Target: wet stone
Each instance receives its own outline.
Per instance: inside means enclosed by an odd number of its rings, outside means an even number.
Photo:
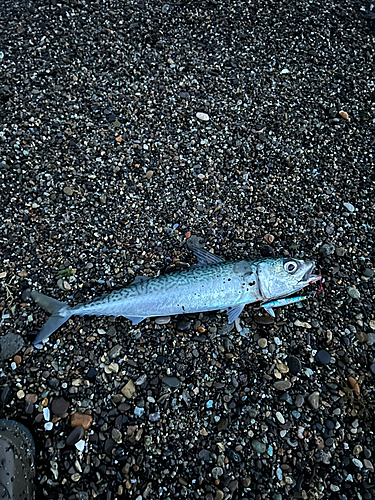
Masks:
[[[323,365],[327,365],[330,363],[331,357],[329,353],[325,350],[320,350],[316,353],[315,358],[315,360],[318,365],[323,366]]]
[[[63,398],[56,398],[52,401],[51,406],[51,410],[53,414],[57,416],[61,416],[66,413],[69,407],[69,402],[67,401]]]
[[[71,417],[71,426],[74,427],[81,426],[85,429],[87,429],[91,426],[93,419],[94,418],[90,415],[79,413],[74,413]]]
[[[265,315],[261,316],[255,316],[255,318],[254,318],[256,323],[262,325],[267,325],[272,324],[274,323],[274,319],[272,316],[268,315]]]
[[[325,244],[323,245],[322,245],[319,251],[323,256],[327,256],[332,255],[335,251],[335,246],[330,244]]]
[[[73,445],[79,441],[84,435],[84,429],[82,426],[78,426],[73,429],[73,430],[69,435],[66,441],[66,444],[69,446]]]
[[[319,392],[316,391],[314,392],[308,396],[308,400],[310,404],[313,409],[318,409],[319,407],[320,400],[319,399]]]
[[[355,287],[349,287],[348,292],[349,296],[353,298],[354,299],[360,299],[360,295],[361,297],[359,290]]]
[[[288,380],[280,380],[275,382],[274,381],[273,387],[274,385],[274,388],[281,391],[285,391],[290,389],[291,387],[291,382]]]
[[[163,377],[162,380],[162,382],[166,385],[170,387],[176,388],[179,387],[180,383],[180,381],[175,377]]]
[[[177,325],[176,326],[178,330],[184,331],[190,328],[191,324],[191,321],[186,318],[182,317],[177,321]]]
[[[289,368],[291,374],[296,375],[297,375],[301,372],[302,366],[301,361],[296,356],[290,355],[287,359],[287,364]]]
[[[255,451],[255,452],[261,454],[266,452],[267,446],[266,444],[256,439],[255,438],[252,442],[252,446]]]
[[[117,344],[109,351],[108,355],[110,359],[115,359],[120,355],[122,347],[120,344]]]
[[[13,358],[17,353],[23,347],[24,343],[23,339],[20,335],[12,334],[14,333],[9,333],[4,336],[0,337],[0,361]]]

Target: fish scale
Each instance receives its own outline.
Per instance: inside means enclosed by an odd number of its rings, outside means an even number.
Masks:
[[[198,248],[192,248],[198,259],[198,264],[189,269],[152,278],[137,277],[130,286],[73,307],[46,296],[36,291],[31,292],[32,298],[52,315],[43,326],[33,344],[38,344],[44,341],[73,315],[91,315],[122,316],[127,318],[135,325],[148,317],[167,316],[188,313],[204,312],[216,310],[226,310],[228,314],[228,321],[233,322],[241,313],[246,304],[261,301],[268,312],[274,314],[272,308],[292,302],[284,298],[321,278],[311,273],[316,263],[289,258],[274,258],[225,262],[222,258]],[[303,300],[304,296],[293,300]]]

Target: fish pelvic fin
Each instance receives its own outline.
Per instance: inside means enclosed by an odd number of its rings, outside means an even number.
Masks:
[[[46,322],[41,329],[33,342],[34,345],[40,344],[48,339],[50,335],[54,332],[74,314],[72,309],[65,303],[49,297],[36,291],[32,291],[31,296],[34,300],[39,305],[52,315]]]

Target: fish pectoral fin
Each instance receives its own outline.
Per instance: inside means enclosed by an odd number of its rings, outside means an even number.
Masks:
[[[195,266],[204,266],[212,264],[221,263],[225,261],[224,259],[207,251],[197,247],[193,246],[191,249],[194,253],[197,258],[198,262]]]
[[[262,306],[265,310],[270,316],[275,317],[275,314],[272,307],[268,307],[265,305]]]
[[[138,324],[145,319],[147,318],[145,317],[138,317],[124,316],[133,323],[132,324],[132,325],[136,325]]]
[[[242,304],[242,305],[235,306],[227,308],[228,322],[228,323],[232,323],[238,318],[242,311],[245,305],[246,304]]]
[[[146,281],[150,279],[150,277],[144,276],[143,276],[139,275],[141,276],[136,276],[136,277],[133,282],[132,284],[135,284],[140,283]]]

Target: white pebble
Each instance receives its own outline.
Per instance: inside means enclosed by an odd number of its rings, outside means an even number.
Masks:
[[[281,424],[285,424],[285,419],[281,413],[280,412],[276,412],[276,417]]]
[[[210,119],[208,114],[200,112],[196,113],[196,116],[199,120],[207,122]]]
[[[48,431],[52,430],[53,426],[53,423],[51,422],[46,422],[44,425],[45,430]]]
[[[75,445],[76,449],[81,452],[83,451],[85,446],[85,441],[83,440],[78,441]]]

